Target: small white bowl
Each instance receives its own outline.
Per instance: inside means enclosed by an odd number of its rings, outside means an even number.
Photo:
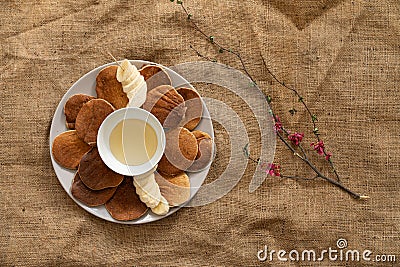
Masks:
[[[111,169],[116,172],[128,176],[136,176],[147,172],[154,168],[161,158],[164,152],[166,140],[165,139],[165,134],[162,126],[155,116],[144,109],[133,107],[129,107],[116,110],[112,113],[104,120],[99,129],[97,139],[97,147],[100,155],[105,164]],[[134,166],[121,163],[120,161],[116,159],[111,151],[109,141],[112,130],[116,127],[119,122],[127,119],[138,119],[147,122],[155,131],[158,143],[156,151],[152,158],[147,162],[143,164]]]

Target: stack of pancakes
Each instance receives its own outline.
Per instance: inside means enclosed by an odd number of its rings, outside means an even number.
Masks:
[[[113,218],[119,220],[131,220],[139,218],[147,212],[147,206],[141,202],[135,191],[132,177],[125,177],[113,171],[106,166],[99,155],[96,145],[98,129],[105,118],[115,110],[126,107],[128,103],[127,95],[123,91],[121,83],[116,80],[117,66],[108,66],[100,71],[96,78],[96,89],[97,97],[81,94],[77,94],[70,97],[64,107],[66,125],[69,130],[58,135],[53,141],[52,150],[53,157],[57,163],[66,168],[77,170],[71,188],[72,195],[81,202],[91,207],[104,205]],[[168,202],[170,206],[177,206],[186,202],[190,196],[190,181],[185,171],[195,172],[204,169],[212,160],[212,140],[209,134],[195,129],[201,120],[203,109],[201,98],[197,91],[191,88],[175,88],[171,86],[171,80],[166,71],[157,65],[145,65],[139,71],[146,81],[148,90],[146,100],[142,108],[150,112],[160,121],[166,132],[166,147],[165,152],[158,165],[156,179],[162,195]]]

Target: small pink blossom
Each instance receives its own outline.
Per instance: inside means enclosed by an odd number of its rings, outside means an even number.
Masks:
[[[312,145],[314,149],[319,155],[323,155],[324,153],[324,142],[321,140],[316,143],[311,143],[311,147]]]
[[[325,158],[328,162],[329,161],[331,156],[332,156],[332,153],[328,152],[327,154],[326,152]]]
[[[269,164],[270,169],[267,169],[267,173],[272,176],[281,176],[280,171],[280,165],[273,163],[271,164]]]
[[[319,155],[325,155],[325,158],[328,162],[333,154],[330,152],[325,152],[324,142],[321,140],[320,140],[316,143],[311,143],[311,147],[312,145],[314,149]]]
[[[274,117],[274,123],[275,121],[274,128],[275,132],[281,132],[282,130],[282,123],[280,119],[276,114]]]
[[[290,134],[289,133],[288,138],[292,143],[293,145],[298,146],[302,140],[304,136],[304,134],[303,133],[299,133],[295,132],[296,133]]]

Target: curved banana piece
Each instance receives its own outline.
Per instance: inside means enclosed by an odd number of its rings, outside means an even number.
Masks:
[[[116,78],[122,85],[123,92],[126,93],[129,100],[127,107],[141,107],[146,100],[147,92],[147,84],[144,79],[144,78],[137,69],[136,66],[132,65],[129,60],[125,59],[121,63],[117,70]]]
[[[121,81],[122,86],[125,87],[129,84],[136,79],[137,79],[140,74],[140,72],[139,71],[135,71],[126,79]]]
[[[147,183],[144,185],[143,186],[136,182],[134,184],[137,189],[138,187],[142,196],[146,195],[146,197],[153,199],[158,203],[160,201],[161,195],[160,190],[157,184],[155,184],[152,182]],[[146,200],[145,202],[147,202]]]
[[[158,166],[158,164],[156,164],[152,169],[145,173],[140,175],[135,176],[135,180],[141,179],[145,179],[147,177],[151,174],[155,172],[157,170]]]
[[[125,80],[135,72],[138,72],[136,67],[131,64],[127,59],[126,59],[122,61],[120,65],[117,69],[117,72],[116,77],[119,82],[121,82]]]
[[[127,95],[129,100],[128,107],[141,107],[144,103],[146,101],[147,91],[147,84],[144,82],[141,86],[133,91],[128,92]]]
[[[137,88],[144,83],[145,83],[144,78],[143,76],[139,74],[139,75],[128,84],[125,86],[123,86],[123,91],[126,93],[139,89]]]
[[[169,204],[165,198],[163,197],[162,197],[160,202],[156,207],[151,209],[153,213],[154,213],[158,215],[164,215],[168,213],[169,209]]]
[[[141,201],[146,204],[146,206],[152,209],[156,208],[160,203],[162,201],[166,202],[168,206],[168,202],[162,197],[160,189],[158,185],[155,180],[154,170],[155,171],[157,167],[156,165],[151,171],[141,175],[135,176],[133,183],[136,189],[136,193],[137,193]],[[165,212],[165,207],[161,207],[156,211],[161,212]]]
[[[151,207],[149,208],[154,207],[158,205],[158,202],[154,199],[149,196],[151,195],[149,195],[139,187],[140,186],[135,185],[136,189],[136,193],[138,194],[141,201],[147,205],[145,206]]]
[[[153,198],[139,187],[136,187],[136,193],[138,194],[141,201],[146,204],[147,207],[152,208],[156,207],[159,203],[160,202]]]

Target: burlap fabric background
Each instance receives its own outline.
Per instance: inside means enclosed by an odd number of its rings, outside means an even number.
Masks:
[[[1,1],[0,6],[0,77],[1,169],[0,192],[0,266],[47,266],[137,265],[144,266],[253,266],[368,266],[367,262],[285,262],[259,262],[256,253],[266,245],[272,249],[298,250],[335,248],[337,239],[346,238],[349,249],[370,249],[374,254],[397,254],[397,263],[385,263],[380,266],[398,266],[400,258],[400,209],[399,198],[400,137],[399,94],[400,74],[400,5],[397,0],[379,1],[338,0],[310,1],[259,0],[255,1],[185,1],[194,17],[205,30],[224,44],[241,52],[250,72],[254,75],[263,91],[273,96],[273,107],[292,130],[306,131],[306,143],[312,142],[309,119],[305,120],[305,113],[295,97],[272,80],[263,66],[261,56],[278,77],[297,88],[319,120],[320,132],[333,156],[344,184],[371,197],[369,201],[359,202],[324,181],[295,181],[269,177],[253,195],[247,191],[255,166],[250,164],[240,183],[227,195],[220,200],[204,207],[186,208],[163,220],[145,225],[131,226],[110,223],[94,217],[76,205],[63,190],[54,173],[49,156],[49,126],[57,104],[68,88],[81,76],[95,67],[111,61],[104,51],[109,51],[118,58],[143,59],[169,65],[200,60],[189,47],[190,43],[204,53],[234,67],[240,67],[234,57],[219,53],[189,26],[179,6],[169,1]],[[257,128],[249,110],[234,95],[214,93],[221,89],[199,84],[197,89],[205,96],[217,95],[240,114],[251,134],[251,144],[256,151],[258,145]],[[209,181],[217,177],[228,163],[229,145],[222,127],[214,125],[219,152],[210,172]],[[311,176],[310,172],[278,142],[275,161],[282,164],[285,173]],[[293,116],[287,111],[294,107],[299,111]],[[329,172],[323,161],[318,166]]]

